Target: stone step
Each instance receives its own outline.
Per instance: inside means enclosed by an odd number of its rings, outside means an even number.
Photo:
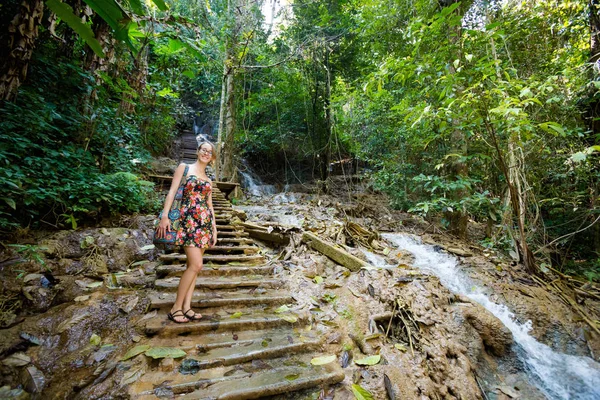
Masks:
[[[184,323],[175,323],[167,319],[167,310],[160,310],[154,318],[149,319],[145,326],[145,333],[150,336],[158,335],[163,336],[168,336],[197,334],[205,332],[228,332],[246,330],[264,329],[283,326],[294,327],[302,326],[306,323],[308,319],[306,314],[294,315],[298,319],[293,322],[288,322],[283,314],[278,314],[255,309],[243,308],[242,315],[237,318],[232,318],[232,316],[225,316],[223,310],[219,308],[217,309],[205,309],[202,314],[204,318],[199,321],[195,321]],[[211,310],[217,310],[217,313],[211,314]],[[292,314],[285,314],[288,316]]]
[[[206,264],[200,272],[198,276],[229,276],[252,275],[269,275],[273,273],[274,267],[270,265],[230,265]],[[170,265],[161,265],[156,268],[156,277],[161,278],[179,276],[184,272],[187,266],[183,264],[172,264]]]
[[[230,211],[234,208],[231,206],[219,206],[213,205],[214,210],[217,211]]]
[[[249,233],[248,232],[240,231],[224,231],[217,234],[218,238],[221,237],[249,237]]]
[[[257,276],[255,277],[251,276],[236,277],[232,278],[227,277],[208,279],[204,277],[197,278],[195,287],[198,289],[223,289],[246,288],[256,287],[271,288],[277,288],[283,285],[282,281],[278,279],[274,279],[270,278],[266,279],[262,276]],[[176,290],[179,284],[180,277],[172,277],[168,278],[155,280],[155,288],[167,290]]]
[[[316,341],[320,334],[316,330],[294,329],[285,326],[266,330],[259,330],[239,331],[234,333],[230,332],[205,333],[200,335],[165,337],[156,337],[152,339],[152,346],[179,348],[190,355],[197,354],[201,354],[207,351],[224,347],[241,346],[249,345],[258,341],[261,345],[266,339],[266,345],[270,344],[276,337],[284,338],[289,342],[307,341],[311,340]]]
[[[277,336],[238,343],[232,340],[226,345],[210,349],[190,349],[186,358],[196,360],[199,369],[204,369],[234,365],[258,359],[264,359],[280,357],[289,354],[300,354],[316,348],[321,343],[317,338],[304,338],[304,341],[289,335],[287,336]],[[175,368],[179,368],[178,364]]]
[[[164,388],[176,395],[184,395],[184,398],[213,399],[227,398],[232,399],[251,399],[295,391],[323,385],[330,385],[340,382],[344,379],[343,371],[335,362],[322,366],[314,366],[309,363],[314,354],[305,354],[297,356],[253,361],[230,367],[220,367],[203,370],[199,370],[195,375],[183,375],[176,369],[170,372],[151,371],[145,374],[132,385],[129,392],[132,398],[141,399],[157,399],[161,392],[155,392],[155,388]],[[287,384],[301,380],[301,385],[292,386]],[[258,381],[266,384],[256,384],[257,380],[251,380],[250,377],[260,377]],[[219,387],[216,392],[211,391],[213,387]],[[235,393],[239,390],[246,390],[242,393]],[[233,395],[237,397],[223,397]],[[248,391],[251,387],[255,390]]]
[[[217,242],[218,243],[238,243],[242,245],[245,244],[251,244],[255,243],[253,239],[249,238],[226,238],[218,237]]]
[[[217,230],[218,232],[223,231],[243,231],[243,228],[239,226],[231,225],[220,225],[217,221]]]
[[[245,291],[223,292],[211,292],[195,293],[192,299],[192,308],[228,307],[234,309],[246,306],[260,305],[275,306],[279,306],[285,304],[292,304],[294,300],[291,295],[287,292],[279,290],[267,290],[262,294],[250,293],[246,289]],[[170,308],[175,301],[176,293],[172,292],[168,293],[162,292],[150,292],[151,308]]]
[[[334,367],[330,370],[322,366],[316,367],[311,365],[307,368],[290,368],[278,371],[268,371],[253,375],[247,378],[233,382],[218,382],[206,389],[199,389],[189,394],[178,397],[185,400],[200,399],[206,400],[215,398],[219,400],[233,400],[254,399],[283,394],[310,388],[338,383],[344,380],[345,376],[343,370],[339,367]]]
[[[233,246],[215,245],[217,246],[210,247],[206,249],[204,254],[223,253],[237,253],[252,254],[257,253],[260,249],[260,247],[256,246],[243,245]]]
[[[264,257],[261,255],[204,255],[203,258],[204,263],[206,264],[210,262],[240,262],[245,263],[251,262],[255,263],[259,262],[264,261]],[[159,259],[166,262],[171,261],[183,261],[187,260],[187,256],[185,254],[174,253],[170,254],[160,254]]]

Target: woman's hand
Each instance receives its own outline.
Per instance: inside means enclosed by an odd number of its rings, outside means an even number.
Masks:
[[[170,221],[168,217],[163,216],[161,219],[159,224],[156,229],[156,237],[158,238],[162,238],[166,237],[166,233],[171,231],[171,225]]]

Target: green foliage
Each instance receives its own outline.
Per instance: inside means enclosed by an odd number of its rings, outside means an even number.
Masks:
[[[41,246],[26,244],[8,244],[8,246],[12,248],[24,258],[24,262],[28,262],[37,265],[41,268],[48,269],[42,251],[44,250]]]
[[[74,229],[85,216],[123,212],[150,211],[156,207],[153,184],[139,179],[134,173],[150,159],[148,148],[160,149],[160,144],[167,136],[164,131],[154,133],[155,126],[141,132],[140,117],[119,115],[117,103],[111,101],[111,92],[95,87],[101,101],[94,114],[88,117],[79,110],[78,97],[94,87],[93,80],[77,66],[68,62],[50,62],[40,53],[30,73],[39,88],[23,87],[17,103],[4,103],[0,109],[3,122],[0,127],[0,179],[7,183],[0,188],[0,228],[11,229],[22,223],[43,220],[52,224],[63,223]],[[149,121],[160,119],[161,113],[148,113]],[[169,117],[157,126],[164,128],[173,122]]]
[[[82,22],[81,19],[73,14],[73,10],[69,5],[58,0],[46,0],[46,4],[55,14],[69,25],[77,34],[81,36],[94,52],[99,56],[104,57],[104,53],[100,44],[95,37],[90,27]]]

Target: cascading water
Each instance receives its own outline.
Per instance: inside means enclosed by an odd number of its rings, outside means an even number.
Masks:
[[[435,251],[433,246],[423,244],[419,241],[409,236],[402,234],[382,234],[382,237],[400,248],[413,254],[415,258],[413,265],[425,272],[429,272],[439,277],[441,282],[452,291],[466,296],[480,304],[502,321],[505,326],[512,332],[514,339],[518,346],[517,353],[528,370],[527,372],[533,382],[537,384],[547,397],[554,399],[571,399],[594,400],[600,399],[600,364],[595,362],[591,358],[574,356],[555,352],[549,347],[539,342],[529,335],[531,324],[530,320],[523,324],[517,322],[514,315],[505,305],[497,304],[491,301],[481,288],[474,284],[457,266],[457,261],[455,257]]]
[[[276,193],[275,186],[271,185],[266,185],[262,183],[259,177],[255,174],[251,173],[249,169],[245,172],[240,171],[242,178],[242,183],[243,185],[251,196],[257,196],[272,195]]]

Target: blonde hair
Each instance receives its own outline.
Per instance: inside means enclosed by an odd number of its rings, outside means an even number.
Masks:
[[[197,153],[198,153],[203,145],[206,144],[210,145],[212,149],[212,153],[211,162],[216,160],[217,155],[216,154],[216,149],[215,145],[211,142],[206,140],[202,140],[204,141],[200,142],[197,148]]]

